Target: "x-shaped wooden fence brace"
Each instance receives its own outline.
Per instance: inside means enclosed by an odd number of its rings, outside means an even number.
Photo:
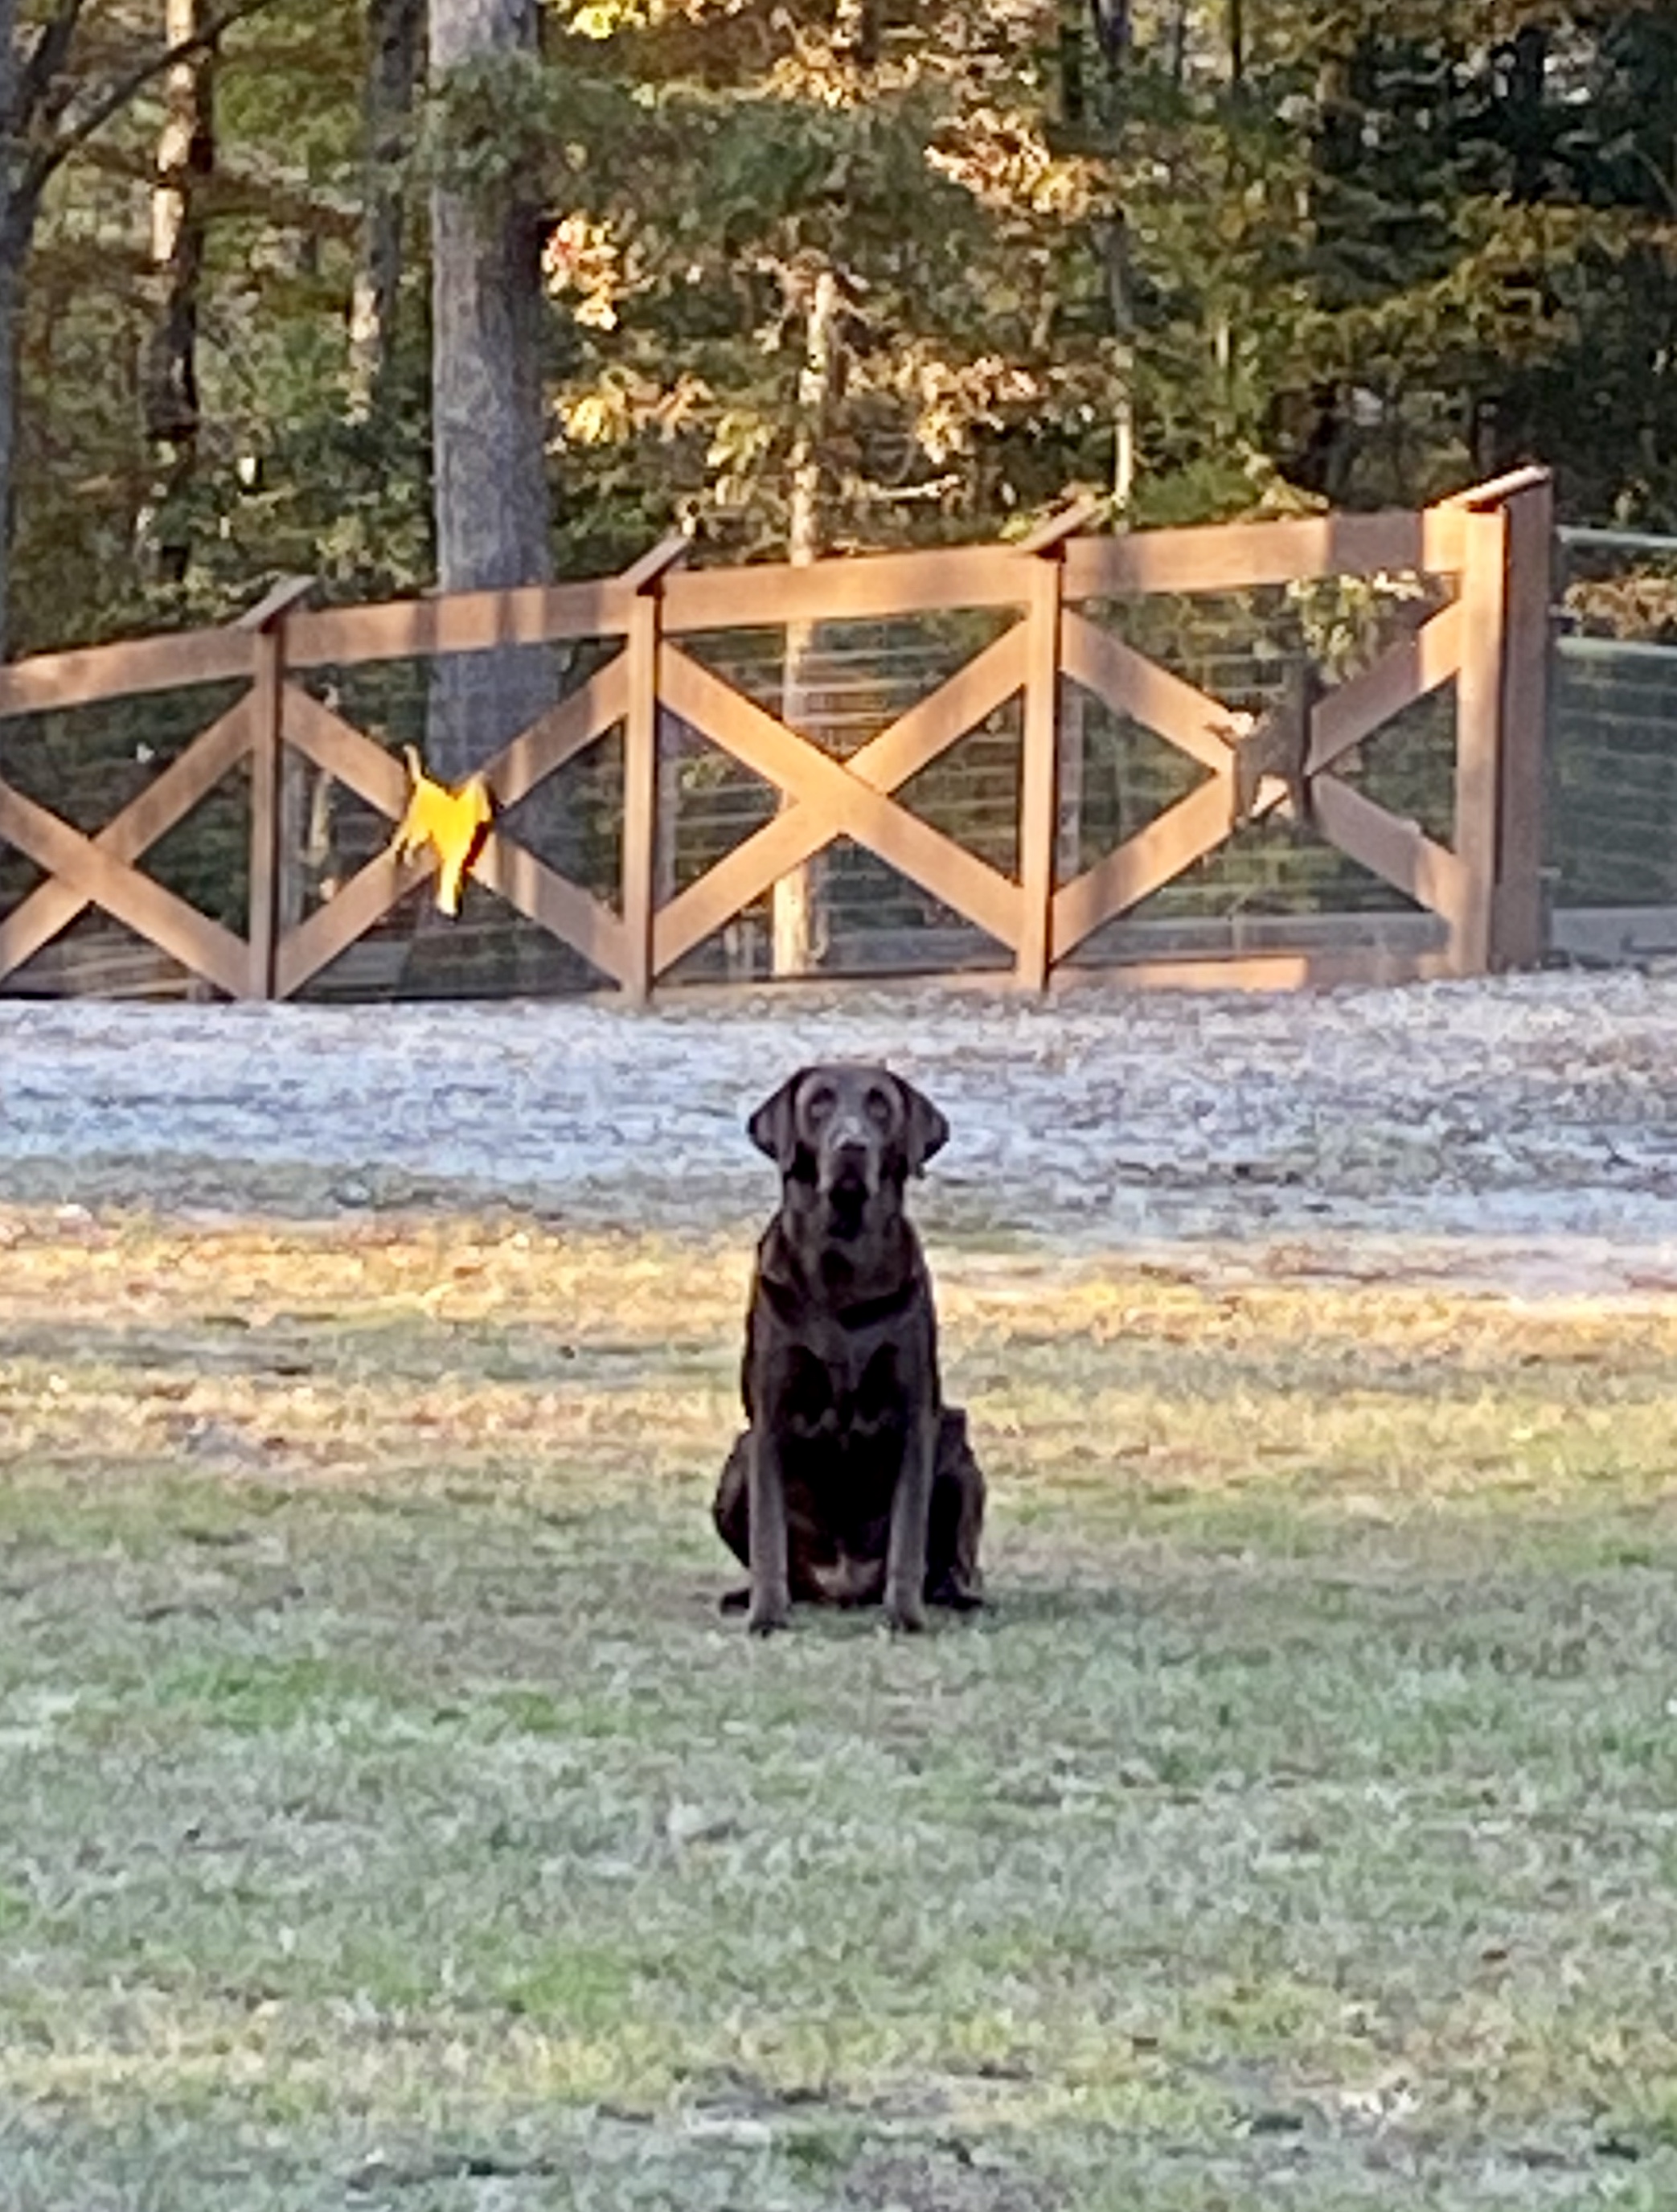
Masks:
[[[501,750],[480,770],[499,817],[621,721],[625,731],[623,910],[620,915],[552,868],[501,828],[490,828],[477,849],[468,872],[519,912],[583,955],[593,966],[638,998],[648,991],[647,932],[635,930],[635,917],[649,914],[651,899],[651,810],[656,780],[655,648],[656,591],[664,576],[684,558],[688,540],[673,535],[615,580],[631,601],[623,650]],[[373,927],[439,865],[434,850],[400,860],[388,848],[368,861],[335,897],[283,937],[276,947],[274,994],[289,997]],[[407,778],[392,756],[297,684],[285,686],[281,725],[285,741],[395,822],[404,810]]]
[[[0,924],[0,978],[15,971],[88,906],[98,906],[229,997],[291,996],[436,868],[434,853],[398,862],[387,848],[362,867],[338,896],[276,940],[274,926],[279,742],[283,740],[395,821],[407,800],[407,777],[396,757],[284,676],[284,617],[309,584],[297,578],[278,587],[228,631],[122,647],[142,680],[135,688],[163,689],[162,673],[173,665],[179,683],[239,675],[252,678],[250,691],[191,742],[128,806],[91,838],[56,813],[0,781],[0,834],[49,874]],[[248,758],[252,766],[251,936],[246,942],[146,874],[136,864],[228,775]],[[623,920],[503,833],[489,833],[471,872],[520,912],[578,949],[617,981],[632,973]],[[484,770],[498,806],[507,808],[626,715],[638,623],[631,623],[629,647],[501,751]],[[662,574],[685,549],[685,539],[671,539],[619,579],[633,591]],[[78,661],[97,662],[97,653],[52,657],[58,690],[76,697]],[[82,697],[120,696],[123,685],[107,673]],[[41,703],[54,702],[52,682],[40,681]]]
[[[844,764],[832,759],[667,641],[657,651],[658,704],[708,736],[796,801],[655,914],[651,969],[661,973],[792,868],[846,833],[1009,942],[1018,889],[963,848],[891,801],[890,793],[1019,688],[1023,665],[1022,627],[1015,629]],[[629,980],[629,922],[493,829],[475,856],[470,873],[621,983]],[[509,807],[629,714],[632,646],[494,758],[483,771],[499,812]],[[280,941],[276,988],[288,996],[354,941],[436,866],[434,855],[398,862],[386,849],[370,860],[335,897]],[[283,725],[286,741],[393,820],[405,804],[407,781],[393,757],[298,687],[287,686]]]
[[[622,919],[500,830],[491,828],[476,853],[469,872],[523,915],[580,951],[613,980],[621,981],[626,964]],[[275,995],[288,998],[373,927],[404,895],[436,871],[434,851],[398,860],[387,848],[368,860],[334,897],[282,937],[276,947]],[[628,698],[625,660],[620,654],[499,752],[481,771],[500,812],[512,806],[624,716]],[[395,823],[408,797],[408,779],[400,761],[299,686],[288,684],[284,692],[283,730],[287,743]]]
[[[1294,805],[1287,791],[1266,780],[1250,809],[1237,804],[1238,749],[1252,734],[1239,715],[1072,611],[1063,617],[1065,672],[1115,710],[1148,727],[1211,772],[1195,789],[1054,895],[1052,957],[1062,958],[1097,929],[1133,907],[1229,840],[1250,817]],[[1438,688],[1461,670],[1463,619],[1460,603],[1452,603],[1348,683],[1321,696],[1309,711],[1309,743],[1303,763],[1313,824],[1327,841],[1453,926],[1467,922],[1471,886],[1461,856],[1426,836],[1417,824],[1382,809],[1331,773],[1333,767],[1403,707]]]
[[[49,874],[0,924],[0,978],[17,969],[89,906],[98,906],[231,997],[243,997],[249,988],[249,954],[245,942],[133,865],[242,760],[249,749],[249,713],[242,700],[197,738],[191,747],[92,838],[47,809],[0,782],[0,834]]]
[[[896,802],[893,794],[1027,684],[1030,622],[1019,622],[846,762],[835,760],[666,641],[658,653],[659,702],[794,801],[655,915],[651,967],[659,974],[836,836],[847,834],[1017,954],[1023,933],[1024,887]],[[0,926],[0,973],[17,968],[88,903],[100,905],[231,996],[247,991],[249,953],[244,942],[141,872],[133,864],[243,759],[251,744],[252,704],[241,699],[94,838],[0,785],[0,832],[53,874]],[[1211,774],[1205,783],[1053,896],[1049,947],[1054,960],[1225,842],[1236,826],[1232,791],[1240,717],[1071,610],[1060,614],[1060,665],[1074,682],[1185,752]],[[1329,767],[1401,705],[1449,679],[1460,665],[1461,609],[1453,605],[1315,710],[1309,764],[1315,817],[1331,841],[1421,903],[1450,916],[1461,907],[1461,865],[1455,856],[1330,776]],[[625,921],[500,831],[491,830],[472,864],[476,878],[621,982],[628,963]],[[617,656],[490,761],[483,771],[500,811],[506,811],[627,715],[629,656]],[[386,848],[368,862],[336,896],[281,939],[276,949],[276,994],[289,997],[362,935],[436,866],[434,854],[398,861]],[[301,753],[394,822],[407,799],[406,775],[394,756],[293,683],[283,690],[283,735]]]
[[[666,641],[658,659],[661,703],[795,802],[664,908],[653,925],[653,971],[658,973],[838,835],[848,835],[1008,947],[1023,969],[1032,958],[1032,903],[1050,881],[1053,806],[1030,806],[1032,721],[1053,732],[1053,685],[1062,674],[1182,751],[1210,773],[1196,789],[1076,878],[1050,891],[1036,959],[1048,966],[1219,847],[1256,814],[1297,805],[1297,792],[1264,783],[1253,803],[1240,790],[1243,746],[1254,741],[1252,721],[1139,653],[1033,582],[1034,611],[848,761],[835,761]],[[1304,708],[1297,763],[1312,793],[1311,821],[1328,841],[1447,922],[1455,960],[1470,961],[1481,935],[1473,861],[1356,791],[1331,770],[1391,716],[1456,676],[1483,689],[1499,680],[1500,637],[1496,605],[1474,605],[1470,589],[1352,680]],[[1029,694],[1019,881],[1003,874],[902,806],[893,796],[904,784],[1021,688]],[[1058,541],[1046,532],[1020,557],[1052,562]],[[1046,655],[1039,641],[1045,611],[1056,626]],[[1493,514],[1467,518],[1468,527],[1500,525]]]
[[[1297,803],[1308,782],[1311,824],[1324,838],[1447,923],[1447,965],[1467,972],[1486,965],[1496,878],[1511,486],[1524,546],[1515,611],[1527,648],[1513,663],[1525,747],[1540,742],[1541,629],[1548,489],[1531,471],[1462,499],[1449,526],[1460,595],[1346,684],[1299,706],[1290,743],[1278,724],[1256,745],[1247,718],[1138,653],[1068,604],[1067,570],[1075,566],[1082,597],[1101,597],[1115,562],[1138,562],[1144,588],[1167,588],[1173,558],[1205,588],[1200,553],[1074,538],[1086,513],[1070,508],[1015,548],[999,578],[993,553],[940,555],[933,605],[1022,605],[1024,617],[848,760],[835,759],[702,665],[665,633],[664,593],[685,543],[672,538],[605,585],[562,587],[567,635],[615,629],[624,649],[487,763],[482,773],[503,812],[620,722],[625,730],[622,898],[615,912],[495,827],[477,850],[471,873],[526,917],[571,945],[634,996],[790,871],[848,836],[1012,951],[1020,980],[1036,983],[1094,932],[1214,851],[1254,815]],[[282,742],[396,821],[408,796],[398,761],[304,689],[287,660],[286,619],[302,585],[280,586],[235,629],[22,665],[0,679],[6,712],[243,675],[252,689],[94,837],[0,781],[0,833],[50,874],[0,925],[0,977],[18,968],[89,903],[101,907],[230,996],[290,996],[356,940],[436,866],[435,856],[375,855],[330,902],[276,938],[277,794]],[[1060,678],[1066,678],[1177,748],[1208,773],[1195,789],[1071,882],[1054,882]],[[653,897],[659,711],[677,716],[781,792],[777,816],[659,908]],[[1024,703],[1017,879],[990,866],[902,804],[902,787],[1018,692]],[[1383,723],[1455,676],[1458,687],[1455,839],[1448,848],[1354,789],[1334,769]],[[252,863],[248,944],[166,890],[137,866],[146,852],[247,755],[252,763]],[[489,605],[354,611],[317,617],[300,665],[326,665],[351,634],[358,658],[448,648],[453,623],[480,641],[531,642],[547,634],[552,605],[533,592]],[[677,580],[684,629],[737,619],[738,583],[714,573]],[[847,594],[846,614],[891,606],[887,560]],[[1503,840],[1535,835],[1504,808]],[[1273,578],[1274,536],[1253,562]],[[1259,776],[1279,761],[1289,772],[1280,785]]]
[[[10,712],[164,690],[197,683],[257,678],[249,691],[191,740],[170,765],[92,837],[0,780],[0,835],[47,872],[47,878],[0,922],[0,980],[16,970],[89,907],[100,908],[228,996],[265,995],[252,956],[259,950],[169,890],[136,864],[255,750],[265,669],[272,659],[274,628],[309,584],[295,578],[277,586],[228,629],[48,656],[5,672]],[[261,896],[252,884],[252,912]]]

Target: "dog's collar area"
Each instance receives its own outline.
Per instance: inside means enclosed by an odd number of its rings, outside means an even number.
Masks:
[[[826,1210],[828,1234],[842,1243],[852,1243],[860,1239],[866,1227],[869,1205],[875,1194],[860,1182],[845,1180],[823,1188],[821,1196]]]
[[[829,1310],[830,1318],[843,1328],[853,1331],[873,1328],[896,1318],[910,1308],[921,1290],[919,1278],[912,1273],[894,1289],[870,1298],[843,1304],[835,1304]],[[779,1318],[792,1326],[802,1319],[810,1304],[809,1294],[798,1286],[764,1273],[759,1277],[760,1286]]]
[[[919,1289],[918,1282],[912,1277],[890,1292],[837,1310],[836,1317],[842,1326],[850,1329],[871,1328],[898,1316],[912,1304]]]

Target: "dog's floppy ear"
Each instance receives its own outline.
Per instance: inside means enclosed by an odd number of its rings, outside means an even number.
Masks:
[[[809,1071],[801,1068],[752,1112],[746,1125],[749,1136],[756,1147],[784,1170],[792,1166],[796,1147],[793,1108],[798,1088]]]
[[[921,1092],[900,1077],[894,1077],[903,1109],[903,1152],[909,1173],[917,1175],[922,1172],[925,1164],[938,1153],[949,1139],[950,1129],[945,1117]]]

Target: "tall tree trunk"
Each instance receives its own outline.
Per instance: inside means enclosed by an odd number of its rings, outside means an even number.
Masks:
[[[21,42],[18,0],[0,0],[0,659],[9,650],[10,535],[16,441],[18,329],[23,277],[46,184],[68,159],[129,106],[144,88],[184,57],[167,43],[138,66],[117,72],[94,88],[94,96],[80,114],[67,118],[61,91],[70,69],[72,52],[88,0],[52,0],[50,6],[32,9],[31,33]],[[283,0],[206,0],[203,27],[191,35],[210,44],[229,23],[259,13]]]
[[[197,360],[198,307],[205,239],[203,189],[214,167],[214,51],[206,47],[176,63],[165,76],[165,117],[158,144],[151,210],[151,255],[157,316],[144,349],[140,383],[145,433],[153,454],[154,480],[141,525],[142,553],[156,581],[179,585],[185,575],[191,555],[190,533],[179,505],[195,470],[200,419]],[[204,0],[164,0],[164,42],[171,48],[185,45],[202,33]]]
[[[1504,97],[1514,123],[1513,198],[1525,204],[1541,198],[1546,175],[1545,96],[1550,34],[1540,22],[1528,22],[1516,31],[1510,50],[1510,64]]]
[[[1319,306],[1329,313],[1341,312],[1350,301],[1339,264],[1344,247],[1346,179],[1355,178],[1361,156],[1361,118],[1355,95],[1355,52],[1330,48],[1319,58],[1315,70],[1314,140],[1304,240],[1306,256]],[[1291,472],[1297,481],[1335,506],[1343,503],[1355,456],[1354,430],[1343,385],[1336,379],[1323,378],[1311,392],[1312,418],[1305,446]]]
[[[398,294],[403,266],[404,197],[398,167],[406,143],[419,79],[427,0],[368,0],[368,56],[363,99],[366,155],[361,238],[349,317],[349,410],[353,418],[364,419],[379,410],[386,384],[393,345]]]
[[[1091,0],[1091,19],[1097,43],[1110,64],[1120,67],[1129,49],[1133,28],[1131,0]]]
[[[1137,431],[1134,398],[1137,326],[1130,234],[1126,211],[1118,204],[1099,227],[1097,241],[1104,275],[1111,328],[1110,358],[1114,377],[1112,496],[1115,515],[1121,523],[1127,517],[1133,499],[1137,465]],[[1128,0],[1091,0],[1095,26],[1105,64],[1102,106],[1111,128],[1121,125],[1127,97],[1133,26]]]
[[[9,632],[11,520],[16,426],[20,300],[22,268],[33,235],[33,211],[23,197],[23,150],[19,97],[17,0],[0,0],[0,661],[8,656]]]
[[[805,361],[799,376],[798,426],[790,465],[787,540],[788,561],[794,565],[812,565],[825,548],[824,451],[837,392],[841,295],[837,274],[828,265],[816,275],[806,312]],[[818,860],[811,859],[777,881],[772,893],[772,972],[778,976],[806,973],[818,963],[824,933]],[[807,732],[818,629],[815,623],[792,623],[787,628],[783,678],[783,718],[790,726]]]
[[[1060,120],[1070,132],[1081,131],[1088,120],[1088,104],[1085,61],[1087,32],[1084,0],[1060,0],[1057,33],[1057,69]]]
[[[503,588],[549,580],[551,563],[538,346],[542,304],[538,217],[512,190],[465,195],[439,185],[432,193],[434,511],[440,584],[444,592]],[[507,648],[443,658],[434,665],[429,739],[430,766],[446,780],[459,781],[538,715],[550,697],[550,657],[543,648]],[[539,26],[537,0],[429,0],[430,62],[434,81],[478,58],[536,49]]]
[[[1134,393],[1136,370],[1136,325],[1133,275],[1127,222],[1121,210],[1115,210],[1103,225],[1100,239],[1111,324],[1110,356],[1113,377],[1113,424],[1112,500],[1115,520],[1121,524],[1127,520],[1132,507],[1138,464],[1138,441]]]
[[[1169,68],[1172,83],[1179,89],[1185,82],[1187,71],[1189,21],[1189,0],[1173,0],[1168,36]]]
[[[1131,238],[1127,212],[1121,203],[1097,225],[1095,239],[1106,290],[1110,332],[1108,354],[1112,383],[1111,526],[1121,531],[1131,525],[1138,461],[1136,383],[1138,330]],[[1088,767],[1087,697],[1077,685],[1064,684],[1059,737],[1055,881],[1071,881],[1081,871],[1084,811]],[[1115,140],[1125,117],[1134,23],[1127,0],[1091,0],[1092,19],[1105,68],[1099,106]],[[1180,0],[1170,26],[1170,67],[1178,83],[1185,76],[1187,53],[1187,0]]]
[[[27,257],[31,225],[23,226],[21,236],[14,235],[9,209],[0,214],[0,661],[9,656],[11,515],[13,507],[18,395],[18,327],[21,313],[22,263]]]

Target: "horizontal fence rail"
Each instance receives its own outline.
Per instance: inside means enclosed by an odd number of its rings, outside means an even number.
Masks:
[[[414,784],[386,724],[422,713],[424,689],[445,658],[564,669],[549,703],[471,759],[491,811],[466,873],[527,932],[639,1002],[754,916],[801,898],[840,915],[844,866],[866,866],[869,899],[913,903],[908,964],[988,967],[1030,989],[1107,957],[1139,980],[1285,983],[1365,974],[1466,974],[1538,957],[1551,489],[1531,470],[1426,509],[1094,536],[1073,507],[1018,543],[728,569],[690,569],[678,538],[608,580],[311,611],[303,579],[279,586],[238,625],[36,657],[0,671],[0,989],[29,988],[54,942],[101,913],[214,994],[295,997],[374,945],[437,870],[440,854],[394,842]],[[1376,928],[1316,910],[1296,947],[1276,943],[1279,918],[1253,912],[1218,959],[1187,909],[1166,933],[1170,958],[1147,958],[1136,911],[1283,826],[1348,883],[1368,882],[1401,901]],[[48,772],[69,740],[31,750],[37,724],[218,687],[216,712],[103,820],[72,819]],[[1428,770],[1425,821],[1378,789],[1390,730],[1454,692],[1453,747]],[[322,861],[298,803],[311,790],[359,825]],[[181,856],[200,809],[242,805],[245,833],[235,867],[224,826]],[[106,746],[125,783],[155,750],[125,727]],[[1273,636],[1258,673],[1240,623],[1292,639],[1282,683]],[[1349,663],[1334,665],[1335,622],[1375,625]],[[398,704],[379,716],[348,702],[374,682]],[[445,946],[447,927],[416,908],[409,932]],[[1240,676],[1236,704],[1212,688],[1225,665]]]

